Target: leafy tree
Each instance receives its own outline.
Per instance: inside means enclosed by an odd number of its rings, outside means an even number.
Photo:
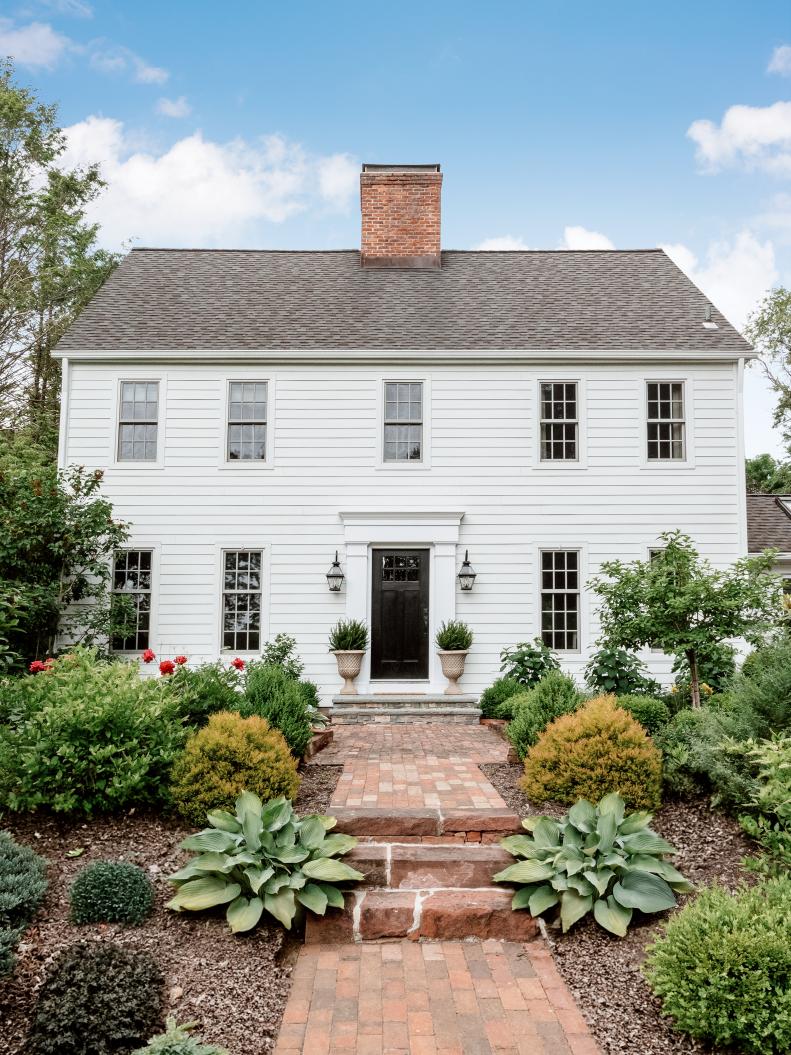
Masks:
[[[769,454],[765,453],[746,460],[746,484],[748,492],[762,494],[791,494],[791,463],[778,460]]]
[[[109,604],[112,555],[127,537],[127,526],[114,519],[110,503],[99,495],[103,473],[74,466],[60,472],[53,463],[50,451],[22,435],[0,441],[0,657],[20,663],[52,652],[57,634],[88,643],[102,641],[115,629],[123,629],[130,615],[127,609]]]
[[[96,247],[97,226],[85,222],[85,210],[104,185],[96,165],[67,172],[58,164],[67,142],[56,122],[56,107],[39,103],[32,92],[14,83],[12,63],[0,61],[0,426],[15,428],[34,421],[40,439],[55,447],[60,374],[50,353],[58,339],[117,264],[118,257]]]
[[[651,647],[686,660],[689,670],[693,708],[700,706],[699,658],[718,643],[730,638],[743,637],[755,642],[776,624],[780,605],[780,582],[771,572],[776,552],[769,550],[757,556],[738,559],[728,570],[718,571],[699,556],[690,538],[678,530],[661,534],[663,548],[648,560],[630,562],[612,561],[602,564],[602,575],[593,578],[588,586],[601,600],[600,618],[604,641],[609,645],[633,651],[645,647]]]
[[[745,329],[745,334],[761,353],[761,364],[779,398],[775,411],[774,423],[782,428],[787,445],[791,445],[791,290],[778,286],[766,295],[757,309],[751,316]]]

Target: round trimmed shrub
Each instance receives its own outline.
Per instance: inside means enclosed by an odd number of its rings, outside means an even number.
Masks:
[[[308,690],[304,690],[299,682],[288,675],[281,666],[274,664],[257,664],[249,666],[245,694],[236,708],[244,717],[254,715],[264,719],[282,733],[295,758],[301,758],[313,734],[309,708]]]
[[[78,942],[61,951],[54,961],[40,990],[26,1050],[29,1055],[117,1055],[131,1052],[145,1042],[160,1026],[162,1019],[164,977],[154,961],[147,953],[127,950],[108,942]]]
[[[154,904],[154,890],[151,882],[143,869],[129,862],[100,861],[87,866],[77,875],[70,889],[71,918],[76,924],[99,923],[122,923],[136,925],[141,923],[151,914]]]
[[[560,716],[575,711],[583,697],[572,678],[555,669],[546,674],[536,686],[526,692],[514,697],[510,701],[513,716],[507,728],[507,735],[514,747],[520,760],[524,759],[527,752],[550,722]]]
[[[600,696],[583,705],[575,712],[561,717],[552,722],[528,753],[525,762],[525,773],[520,786],[534,803],[551,800],[570,805],[582,797],[596,803],[605,795],[614,792],[620,794],[630,809],[659,807],[662,775],[661,755],[641,725],[625,711],[616,706],[614,696]]]
[[[649,735],[654,736],[670,721],[671,716],[669,708],[663,701],[650,696],[634,695],[617,695],[617,706],[626,711],[645,728]]]
[[[781,1053],[791,1049],[791,877],[766,881],[732,895],[720,887],[710,887],[670,919],[663,935],[649,949],[646,972],[650,986],[663,1003],[663,1009],[678,1030],[716,1046],[748,1053]]]
[[[172,798],[179,813],[194,825],[203,825],[207,811],[215,809],[232,809],[236,800],[243,790],[254,792],[265,802],[283,795],[292,800],[299,786],[296,763],[282,734],[263,719],[254,715],[246,718],[231,712],[219,712],[209,718],[207,725],[192,736],[173,766],[171,788]]]
[[[481,715],[485,718],[509,718],[513,715],[510,706],[510,700],[517,695],[524,693],[524,686],[515,679],[508,677],[500,677],[482,693],[480,699]]]

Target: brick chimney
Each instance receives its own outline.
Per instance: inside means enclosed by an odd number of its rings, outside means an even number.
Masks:
[[[439,268],[441,264],[440,223],[440,207],[442,176],[439,165],[397,165],[363,164],[360,179],[362,220],[361,265],[367,268]]]

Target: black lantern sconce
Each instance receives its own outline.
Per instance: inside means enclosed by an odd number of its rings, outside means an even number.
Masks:
[[[460,585],[460,589],[467,592],[471,591],[476,578],[476,573],[470,564],[468,551],[465,551],[465,557],[458,574],[458,580]]]
[[[326,574],[328,584],[330,592],[340,592],[345,577],[340,565],[338,558],[338,552],[336,549],[335,557],[330,568]]]

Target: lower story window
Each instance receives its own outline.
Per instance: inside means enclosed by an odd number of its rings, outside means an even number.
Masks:
[[[541,636],[544,643],[553,650],[564,651],[577,651],[579,646],[579,552],[575,550],[546,550],[541,552]]]
[[[113,651],[138,651],[148,648],[150,640],[151,580],[152,554],[150,550],[124,550],[117,553],[114,560],[112,593],[113,597],[114,619],[122,628],[113,635],[111,645]]]
[[[222,646],[225,651],[256,651],[260,648],[261,634],[262,568],[262,552],[258,550],[233,550],[224,552],[223,561],[222,634]]]

